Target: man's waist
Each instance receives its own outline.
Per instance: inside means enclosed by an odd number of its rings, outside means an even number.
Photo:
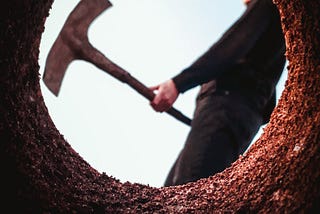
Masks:
[[[200,100],[210,96],[226,96],[232,100],[235,101],[244,103],[249,106],[253,109],[259,112],[263,111],[263,110],[265,106],[268,102],[270,98],[270,94],[268,93],[262,93],[258,90],[252,86],[241,87],[239,84],[235,85],[223,85],[219,84],[219,80],[213,80],[209,82],[201,85],[201,87],[196,100]]]

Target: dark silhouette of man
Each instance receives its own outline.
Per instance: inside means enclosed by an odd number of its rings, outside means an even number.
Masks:
[[[163,112],[170,108],[178,97],[178,95],[196,86],[202,85],[196,101],[196,107],[191,127],[184,146],[172,168],[165,182],[164,186],[178,185],[208,177],[222,171],[231,165],[248,147],[261,125],[267,123],[276,103],[275,88],[279,80],[285,65],[285,43],[278,10],[271,0],[243,0],[248,5],[243,14],[223,35],[213,46],[189,67],[173,78],[150,89],[157,92],[155,98],[150,104],[156,111]]]

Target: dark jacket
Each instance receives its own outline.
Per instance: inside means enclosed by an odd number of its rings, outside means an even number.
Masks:
[[[189,67],[173,78],[179,92],[183,93],[187,90],[212,80],[216,80],[217,90],[229,90],[227,91],[238,93],[245,98],[250,106],[259,111],[264,118],[264,123],[268,121],[271,113],[275,105],[275,89],[285,65],[285,43],[282,31],[278,9],[272,2],[272,0],[252,0],[244,13],[223,35],[210,49]]]

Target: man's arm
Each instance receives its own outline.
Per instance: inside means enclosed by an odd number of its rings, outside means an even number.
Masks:
[[[232,68],[237,63],[246,57],[247,54],[254,45],[258,39],[264,32],[269,25],[272,19],[278,11],[276,7],[272,2],[272,0],[252,0],[245,12],[213,46],[203,55],[189,67],[173,78],[176,87],[179,92],[184,92],[189,89],[202,84],[218,77]]]

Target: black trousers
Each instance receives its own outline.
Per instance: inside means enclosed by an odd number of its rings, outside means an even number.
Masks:
[[[170,171],[166,180],[164,186],[168,186],[179,185],[198,180],[199,179],[208,177],[222,171],[231,165],[248,147],[262,124],[262,119],[261,115],[251,108],[240,93],[227,91],[220,91],[215,89],[215,80],[201,86],[200,94],[198,94],[196,106],[190,132],[187,137],[184,147],[178,157]]]

